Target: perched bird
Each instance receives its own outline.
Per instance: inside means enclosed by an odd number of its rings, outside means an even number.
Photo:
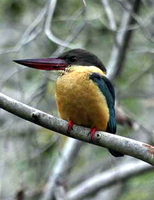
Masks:
[[[18,60],[14,61],[18,63],[30,67],[42,70],[59,70],[63,72],[57,81],[56,88],[56,94],[57,106],[62,119],[68,121],[68,132],[70,132],[74,124],[75,124],[91,128],[90,134],[92,140],[96,131],[106,131],[115,134],[116,132],[115,107],[114,109],[115,99],[115,93],[111,82],[107,79],[106,74],[106,69],[102,63],[99,58],[90,52],[82,49],[73,49],[62,54],[57,58],[32,59]],[[114,156],[118,157],[124,155],[114,150],[109,149],[110,153]]]

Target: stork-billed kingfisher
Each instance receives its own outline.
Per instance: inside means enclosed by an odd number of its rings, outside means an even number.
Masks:
[[[68,121],[68,132],[72,129],[73,123],[79,125],[91,128],[90,134],[92,140],[96,131],[106,131],[115,134],[116,132],[116,127],[115,110],[114,106],[115,102],[115,94],[114,89],[111,83],[106,76],[106,69],[100,59],[95,55],[88,51],[81,49],[75,49],[65,52],[56,58],[31,59],[19,60],[14,61],[18,63],[30,67],[42,70],[58,70],[63,71],[60,77],[58,78],[56,86],[56,94],[57,106],[62,119]],[[109,148],[110,153],[114,156],[119,157],[124,155]]]

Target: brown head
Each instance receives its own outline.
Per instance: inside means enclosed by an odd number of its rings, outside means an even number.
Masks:
[[[17,63],[33,68],[43,70],[64,70],[64,72],[67,67],[80,66],[93,66],[97,67],[103,71],[106,75],[106,69],[101,61],[97,56],[86,50],[82,49],[75,49],[65,52],[58,57],[56,58],[51,58],[35,59],[13,60]]]

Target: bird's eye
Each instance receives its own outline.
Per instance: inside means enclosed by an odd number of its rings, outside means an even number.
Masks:
[[[77,60],[76,56],[73,56],[68,59],[72,62],[78,61]]]

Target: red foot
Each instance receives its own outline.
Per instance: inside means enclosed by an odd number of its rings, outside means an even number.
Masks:
[[[67,132],[69,135],[73,129],[73,121],[71,119],[68,123],[68,127]]]
[[[89,134],[90,134],[90,137],[92,141],[93,141],[95,133],[97,130],[95,127],[92,127]]]

